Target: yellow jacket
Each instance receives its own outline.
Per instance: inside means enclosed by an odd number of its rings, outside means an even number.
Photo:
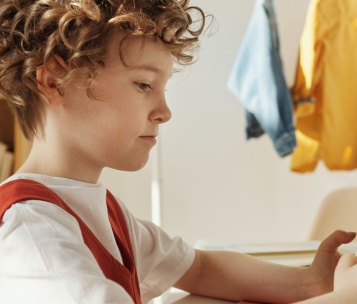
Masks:
[[[292,155],[291,170],[298,172],[308,172],[314,170],[319,160],[322,159],[329,170],[348,170],[357,168],[357,0],[311,0],[300,44],[300,53],[295,83],[292,88],[292,95],[295,107],[297,146]]]

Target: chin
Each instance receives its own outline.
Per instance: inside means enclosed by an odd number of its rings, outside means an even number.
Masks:
[[[132,172],[138,171],[145,167],[145,166],[147,163],[148,159],[138,162],[133,162],[128,164],[111,167],[112,169],[116,169],[116,170]]]

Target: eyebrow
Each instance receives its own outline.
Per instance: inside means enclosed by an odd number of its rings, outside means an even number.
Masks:
[[[152,65],[137,65],[139,66],[135,66],[131,67],[131,69],[136,70],[143,70],[153,72],[160,75],[164,76],[165,75],[164,71]],[[172,75],[171,73],[170,78]]]
[[[140,65],[136,67],[133,68],[137,69],[141,69],[150,71],[160,74],[164,73],[163,72],[162,70],[152,65]]]

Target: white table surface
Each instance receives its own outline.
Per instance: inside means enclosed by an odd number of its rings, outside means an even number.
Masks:
[[[165,302],[165,304],[228,304],[237,303],[235,302],[226,301],[222,300],[214,299],[203,297],[192,295],[186,292],[175,289],[173,289],[170,293],[168,297]]]

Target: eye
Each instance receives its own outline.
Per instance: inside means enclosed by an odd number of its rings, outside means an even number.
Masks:
[[[151,84],[141,82],[137,82],[135,83],[139,89],[145,92],[150,90],[153,88],[149,85]]]

